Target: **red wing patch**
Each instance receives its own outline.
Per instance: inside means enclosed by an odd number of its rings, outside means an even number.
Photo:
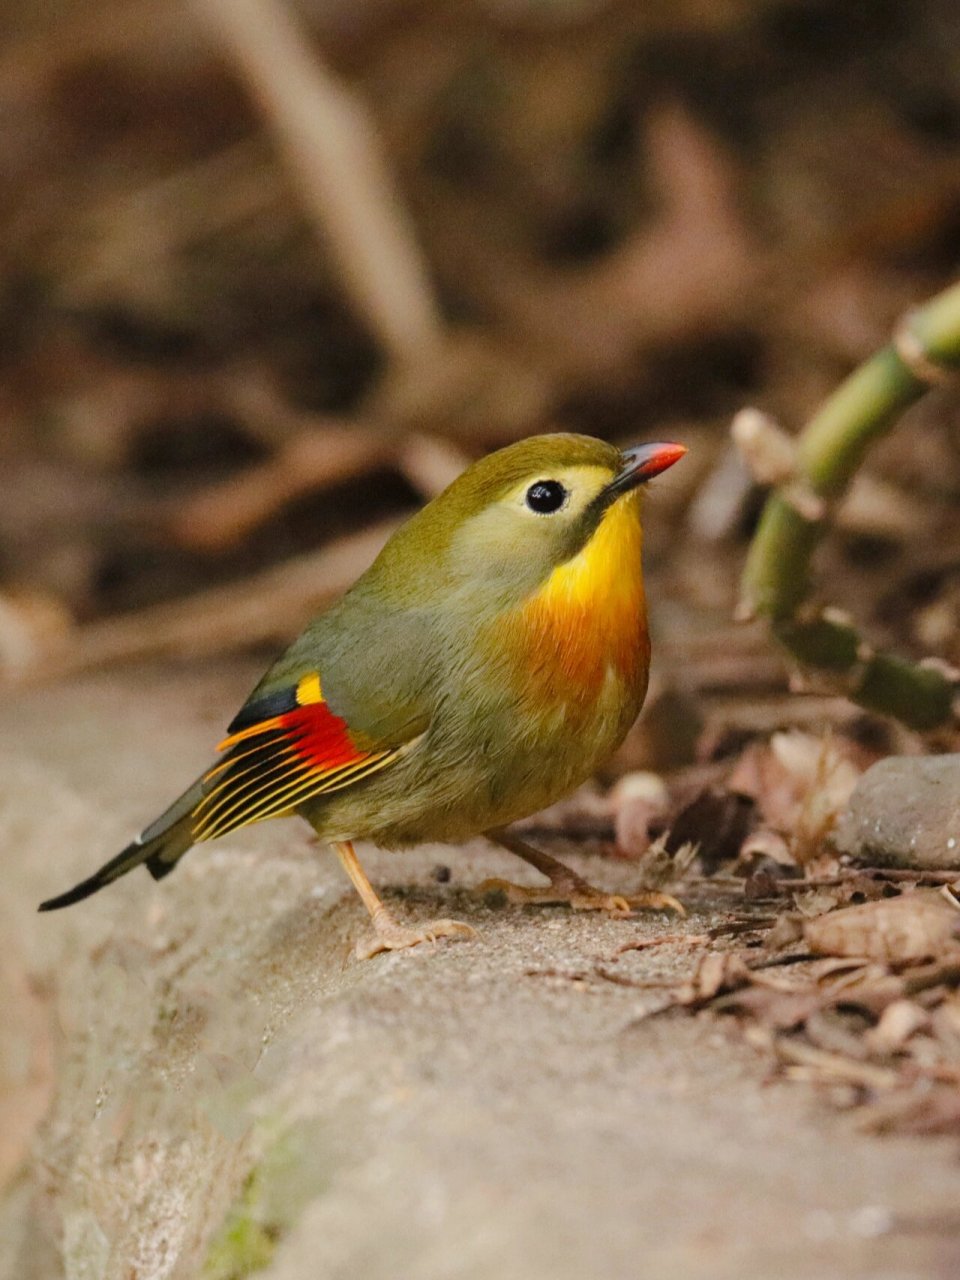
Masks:
[[[269,818],[287,815],[315,796],[347,787],[387,765],[399,753],[399,747],[371,753],[359,749],[352,740],[346,722],[335,714],[323,700],[317,673],[310,673],[285,695],[270,695],[269,706],[285,705],[291,709],[255,719],[256,703],[237,718],[244,726],[228,736],[218,747],[226,756],[205,775],[205,795],[194,811],[194,838],[196,842],[212,839],[243,826]]]

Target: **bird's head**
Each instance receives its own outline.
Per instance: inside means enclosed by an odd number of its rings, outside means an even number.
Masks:
[[[608,542],[615,527],[639,539],[639,490],[650,479],[675,463],[687,451],[682,445],[667,443],[646,444],[624,451],[596,438],[572,434],[545,434],[520,441],[487,456],[472,465],[397,534],[386,551],[395,581],[429,578],[445,593],[464,583],[477,592],[487,585],[496,593],[524,595],[548,579],[553,571],[578,556],[603,528]]]

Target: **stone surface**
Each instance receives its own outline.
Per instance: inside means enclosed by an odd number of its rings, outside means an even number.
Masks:
[[[936,869],[960,869],[960,753],[929,757],[889,757],[872,766],[859,780],[845,812],[841,816],[833,836],[835,848],[864,862]]]
[[[132,672],[8,696],[0,712],[0,836],[5,879],[0,918],[5,953],[17,958],[4,1000],[27,991],[29,1008],[3,1014],[39,1051],[1,1056],[0,1106],[0,1134],[29,1092],[17,1172],[0,1194],[1,1280],[182,1280],[241,1275],[256,1262],[263,1280],[660,1280],[923,1280],[960,1275],[960,1170],[953,1142],[869,1138],[801,1086],[767,1082],[766,1065],[724,1022],[679,1016],[637,1020],[662,1000],[660,991],[617,985],[595,976],[595,961],[633,938],[701,931],[716,917],[700,909],[682,924],[654,916],[624,921],[479,905],[468,889],[487,876],[526,875],[510,857],[481,845],[364,857],[403,919],[450,913],[476,925],[480,941],[353,962],[348,947],[365,917],[331,857],[319,856],[298,824],[277,822],[196,851],[161,885],[138,871],[81,906],[39,917],[34,906],[109,856],[198,769],[255,672],[239,667],[210,674],[199,668]],[[688,973],[697,952],[676,943],[624,955],[614,965],[623,976],[653,983]],[[629,888],[631,867],[582,858],[574,864],[611,888]],[[451,883],[437,883],[437,864],[452,868]]]

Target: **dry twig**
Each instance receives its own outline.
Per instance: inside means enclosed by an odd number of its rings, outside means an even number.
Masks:
[[[25,680],[41,677],[61,676],[122,661],[170,656],[185,657],[236,651],[260,644],[282,642],[296,633],[316,610],[346,590],[371,563],[397,524],[385,521],[315,552],[293,559],[236,584],[214,588],[185,600],[154,606],[134,614],[97,622],[77,631],[67,649],[58,648],[52,663],[49,654],[39,653],[35,664],[16,674]]]
[[[395,359],[422,362],[441,346],[442,330],[426,267],[387,171],[372,119],[363,104],[321,62],[290,8],[273,0],[195,0],[225,42],[276,135],[320,232],[332,245],[354,303]]]

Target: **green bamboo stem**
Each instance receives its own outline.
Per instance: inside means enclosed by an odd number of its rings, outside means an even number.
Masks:
[[[870,651],[852,625],[823,617],[803,618],[797,615],[811,591],[811,557],[826,528],[824,521],[800,514],[782,487],[770,495],[750,547],[742,581],[743,611],[768,617],[778,638],[798,661],[843,677],[849,696],[861,705],[893,716],[912,727],[929,730],[947,722],[951,715],[955,689],[948,677],[937,669]],[[894,340],[850,375],[810,421],[797,441],[797,479],[819,497],[833,503],[843,495],[868,450],[928,388],[960,368],[960,286],[955,284],[906,318]]]

